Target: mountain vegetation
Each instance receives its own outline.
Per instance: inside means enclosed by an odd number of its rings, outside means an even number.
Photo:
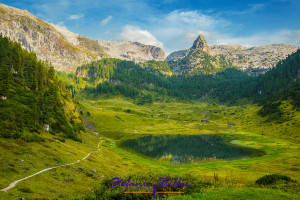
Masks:
[[[0,101],[1,123],[1,137],[6,137],[0,140],[0,166],[1,188],[5,188],[13,181],[29,176],[37,171],[45,169],[45,165],[56,166],[76,162],[91,152],[90,157],[83,162],[55,169],[49,173],[40,174],[38,179],[31,178],[21,182],[14,188],[5,193],[1,193],[5,199],[15,199],[16,195],[27,198],[50,198],[95,199],[105,197],[124,197],[123,190],[107,190],[109,177],[136,177],[140,180],[147,180],[149,175],[138,177],[136,173],[147,174],[170,172],[170,176],[189,178],[184,174],[189,174],[191,183],[208,183],[201,193],[196,189],[191,189],[180,197],[187,199],[204,199],[208,196],[215,195],[220,199],[224,197],[224,193],[237,196],[242,199],[258,199],[268,194],[268,199],[279,198],[292,199],[298,197],[299,188],[296,182],[277,180],[270,185],[254,185],[255,181],[271,172],[290,177],[294,180],[299,180],[298,153],[297,146],[299,127],[298,109],[299,85],[299,51],[290,56],[264,75],[252,76],[235,68],[227,68],[214,74],[175,74],[169,63],[154,61],[139,63],[110,58],[103,59],[80,66],[75,73],[55,72],[49,63],[38,61],[34,55],[24,50],[16,43],[2,37],[0,42],[1,60],[1,97]],[[233,145],[246,145],[266,152],[265,156],[240,160],[224,161],[207,161],[200,165],[171,165],[158,162],[140,156],[121,148],[119,144],[126,140],[154,134],[187,134],[196,135],[200,133],[211,134],[221,133],[233,139]],[[81,118],[86,122],[85,131],[78,135],[83,128]],[[102,139],[101,151],[94,150]],[[96,192],[89,192],[91,186],[100,183],[99,187],[91,189]],[[200,123],[202,119],[208,119],[210,123]],[[29,144],[23,141],[44,141]],[[50,127],[49,133],[44,128],[48,123]],[[166,195],[167,199],[172,199],[172,195]],[[82,144],[74,141],[82,139]],[[138,196],[153,198],[142,194]],[[228,126],[233,122],[237,126]],[[272,121],[276,116],[278,121]]]
[[[40,141],[44,139],[41,135],[44,131],[48,131],[52,134],[77,140],[79,140],[78,135],[80,130],[84,130],[81,120],[75,108],[75,105],[69,91],[67,90],[63,81],[56,77],[54,68],[47,62],[43,62],[38,60],[35,53],[22,49],[19,43],[10,41],[8,38],[1,35],[0,40],[0,115],[1,137],[10,138],[21,138],[27,141]]]
[[[112,187],[111,179],[115,177],[134,182],[156,182],[161,177],[186,181],[191,185],[187,188],[169,187],[157,188],[157,197],[163,199],[299,199],[300,189],[300,147],[300,116],[299,112],[300,98],[300,51],[298,46],[279,44],[248,48],[237,45],[222,45],[208,46],[203,36],[199,35],[191,48],[171,53],[165,62],[165,54],[161,48],[128,41],[121,42],[94,40],[71,32],[64,28],[45,22],[26,11],[0,4],[0,199],[10,200],[25,199],[153,199],[152,188],[129,188],[129,191],[150,192],[133,194],[124,192],[124,187]],[[203,159],[197,158],[200,150]],[[173,192],[185,192],[180,195]]]
[[[267,112],[265,108],[270,107],[270,103],[274,106],[273,102],[284,100],[291,99],[296,109],[299,107],[299,82],[300,60],[300,49],[298,51],[290,55],[284,60],[280,61],[276,66],[264,74],[257,76],[249,76],[247,72],[241,71],[235,68],[228,68],[224,67],[220,72],[213,74],[204,74],[192,75],[186,74],[178,75],[172,74],[172,67],[166,63],[162,62],[154,61],[138,64],[128,61],[124,61],[111,58],[93,62],[77,68],[76,74],[72,79],[81,80],[86,83],[83,91],[88,94],[100,95],[124,95],[125,97],[138,98],[144,94],[151,95],[153,99],[158,100],[169,98],[175,98],[179,100],[198,100],[206,97],[210,97],[215,99],[222,103],[236,104],[239,99],[248,99],[255,103],[263,104],[265,106],[259,114],[263,115]],[[223,65],[227,66],[228,62]]]

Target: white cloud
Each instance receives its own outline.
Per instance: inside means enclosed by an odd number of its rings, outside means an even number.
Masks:
[[[289,44],[296,45],[300,46],[300,30],[282,30],[284,31],[280,31],[269,33],[271,32],[266,32],[258,33],[254,35],[243,37],[226,37],[222,38],[220,37],[216,38],[216,42],[220,44],[240,44],[244,46],[250,47],[255,46],[266,45],[274,43],[284,43]]]
[[[194,41],[198,36],[200,34],[204,35],[208,45],[219,45],[223,44],[234,45],[239,44],[248,47],[266,45],[274,43],[282,43],[300,46],[300,30],[288,30],[266,31],[244,36],[238,35],[233,35],[231,29],[237,28],[231,22],[213,14],[205,14],[202,12],[197,10],[191,11],[182,11],[176,10],[157,20],[157,24],[150,28],[156,33],[154,34],[159,36],[159,40],[163,41],[167,48],[163,50],[167,53],[171,53],[172,51],[186,49],[191,47]],[[265,5],[263,4],[252,4],[254,5],[249,5],[247,9],[235,14],[250,14],[260,10],[264,9]]]
[[[111,32],[112,31],[108,30],[103,33],[106,35],[111,34]]]
[[[235,15],[247,15],[252,14],[256,12],[264,9],[265,8],[265,4],[259,3],[255,4],[249,4],[247,9],[239,11],[229,10],[225,12],[223,12],[224,14]]]
[[[243,37],[239,37],[231,36],[230,35],[218,32],[212,32],[208,33],[200,31],[199,31],[192,33],[187,33],[185,36],[186,40],[190,43],[192,43],[196,38],[196,37],[199,33],[204,35],[208,43],[208,45],[234,45],[239,44],[246,47],[251,47],[255,46],[268,45],[274,43],[283,43],[300,46],[300,30],[281,30],[283,31],[271,32],[262,32],[252,35]]]
[[[259,4],[261,3],[257,4],[252,4],[248,6],[251,7],[247,10],[250,12],[255,12],[261,10],[265,7],[265,4]]]
[[[191,26],[201,27],[205,29],[214,27],[216,25],[221,23],[224,25],[228,24],[225,20],[219,19],[215,17],[204,14],[201,12],[197,10],[193,11],[183,11],[175,10],[167,15],[163,20],[168,24],[173,26],[176,25],[181,25],[188,26],[193,25]]]
[[[72,15],[67,18],[70,20],[77,20],[85,16],[82,14],[74,14],[76,15]]]
[[[199,30],[195,32],[189,32],[184,35],[184,37],[190,39],[190,38],[193,39],[197,38],[200,34],[204,36],[206,39],[206,37],[210,37],[212,35],[208,32]]]
[[[118,35],[117,39],[122,40],[126,40],[134,42],[137,42],[148,45],[151,45],[163,48],[163,43],[157,40],[151,33],[146,30],[143,30],[138,27],[129,25],[127,25],[122,28],[122,32]]]
[[[109,23],[109,22],[112,18],[112,17],[110,14],[107,18],[103,19],[100,23],[100,25],[104,26],[105,25],[108,23]]]
[[[175,50],[190,48],[193,42],[201,32],[205,37],[209,33],[217,29],[223,29],[228,27],[232,23],[220,17],[210,14],[204,14],[202,11],[196,10],[189,11],[175,10],[160,18],[155,21],[155,24],[151,29],[155,35],[159,36],[159,40],[164,41],[167,47],[168,48],[164,49],[166,53],[170,53]]]

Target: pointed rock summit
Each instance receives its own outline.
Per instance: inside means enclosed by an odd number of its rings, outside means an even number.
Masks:
[[[202,50],[207,53],[211,55],[213,55],[213,51],[211,49],[207,44],[207,43],[203,35],[200,34],[194,42],[192,47],[191,48],[190,47],[191,51],[198,50],[198,49]]]
[[[210,55],[214,56],[215,54],[207,44],[207,43],[203,35],[200,34],[194,42],[192,47],[188,49],[176,51],[171,53],[167,58],[167,60],[171,60],[175,58],[183,58],[187,56],[192,54],[194,52],[198,50],[201,50],[205,52]]]
[[[190,48],[195,49],[204,49],[202,48],[207,47],[207,43],[203,35],[200,34],[194,42],[192,47]]]

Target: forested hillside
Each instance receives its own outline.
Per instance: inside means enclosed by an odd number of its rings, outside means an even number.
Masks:
[[[8,38],[1,35],[0,38],[0,126],[1,131],[0,136],[7,138],[21,138],[27,141],[40,141],[44,138],[40,135],[45,131],[49,131],[51,134],[78,140],[77,134],[84,128],[75,107],[75,105],[69,91],[66,88],[64,82],[60,80],[56,77],[54,68],[48,63],[37,60],[36,54],[22,49],[19,43],[10,41]]]
[[[139,64],[132,62],[115,59],[104,59],[81,66],[77,70],[76,75],[72,76],[76,83],[80,83],[85,92],[89,94],[102,95],[115,95],[120,94],[128,97],[135,98],[144,94],[151,95],[151,98],[158,99],[163,99],[163,97],[174,97],[180,100],[199,100],[208,97],[212,97],[223,103],[236,103],[237,100],[246,98],[256,103],[263,103],[267,101],[284,100],[291,98],[295,107],[299,107],[299,81],[300,59],[300,49],[298,51],[289,56],[284,60],[280,61],[275,67],[264,74],[256,77],[247,75],[247,73],[234,68],[225,69],[217,74],[183,75],[172,75],[171,68],[167,63],[159,62],[151,62]]]

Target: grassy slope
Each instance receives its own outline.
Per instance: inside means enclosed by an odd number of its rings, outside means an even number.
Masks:
[[[214,181],[214,173],[218,174],[219,182],[223,187],[197,194],[193,198],[205,198],[200,195],[215,195],[215,199],[221,199],[222,195],[232,194],[241,195],[245,193],[259,195],[281,195],[274,190],[253,188],[244,188],[254,183],[255,180],[264,175],[271,173],[279,173],[290,176],[300,182],[300,171],[299,140],[299,113],[295,113],[289,121],[278,125],[262,123],[265,119],[258,117],[256,113],[259,107],[253,106],[234,106],[230,107],[197,102],[187,103],[169,102],[171,103],[156,102],[152,105],[138,106],[129,101],[118,98],[112,99],[98,99],[92,100],[79,99],[85,114],[88,110],[91,114],[88,121],[95,122],[96,128],[92,131],[97,131],[104,140],[101,151],[92,155],[85,161],[67,168],[59,168],[55,171],[51,170],[19,183],[17,187],[5,193],[0,193],[0,199],[13,199],[17,197],[38,198],[63,198],[75,194],[85,193],[101,181],[101,175],[123,176],[127,174],[139,172],[170,172],[178,175],[186,173],[190,173],[202,179]],[[118,148],[117,144],[124,139],[139,137],[146,134],[214,134],[222,133],[235,138],[232,142],[241,145],[265,150],[267,154],[262,157],[243,160],[208,162],[198,165],[183,165],[177,166],[169,165],[145,158]],[[43,143],[34,143],[26,144],[19,140],[0,140],[0,170],[1,188],[6,187],[11,182],[29,175],[48,167],[43,164],[48,164],[52,166],[76,161],[95,149],[99,141],[95,136],[85,133],[82,137],[86,143],[79,143],[69,140],[63,143],[56,140],[52,141],[53,136],[45,134],[48,139]],[[21,188],[29,188],[33,193],[25,193],[20,191]],[[208,124],[201,124],[200,119],[208,119],[212,122]],[[227,127],[228,122],[236,123],[237,127]],[[290,110],[289,103],[284,104],[286,112]],[[92,173],[89,169],[96,169],[98,173]],[[296,195],[284,193],[283,195],[293,197]],[[29,167],[28,171],[24,172],[22,167]],[[286,131],[286,135],[281,134]],[[85,167],[82,171],[81,167]]]
[[[261,199],[268,200],[286,200],[295,199],[299,198],[299,196],[295,194],[291,194],[281,191],[269,189],[263,188],[265,189],[259,188],[254,188],[234,187],[236,188],[230,187],[224,187],[220,188],[216,188],[208,189],[198,193],[191,195],[174,195],[168,199],[175,200],[188,200],[192,199],[203,200],[211,199],[218,200],[238,200],[236,199],[251,200]]]
[[[104,99],[92,101],[81,100],[82,104],[87,110],[91,111],[94,121],[97,125],[97,131],[106,138],[111,138],[112,148],[119,152],[120,155],[129,156],[133,163],[140,163],[144,166],[148,166],[153,170],[158,168],[162,171],[172,172],[177,174],[186,173],[191,173],[198,176],[202,179],[213,180],[214,173],[217,173],[221,182],[232,185],[242,185],[253,184],[255,180],[264,175],[271,173],[279,173],[288,175],[300,182],[299,147],[299,114],[294,111],[294,116],[287,122],[281,124],[271,123],[264,123],[265,119],[259,117],[256,113],[260,108],[256,106],[234,106],[230,107],[224,106],[212,105],[205,103],[155,103],[152,105],[140,107],[128,101],[116,98],[114,99]],[[259,149],[266,151],[266,155],[262,157],[243,160],[210,162],[199,165],[187,165],[175,166],[163,164],[128,152],[118,148],[116,144],[120,141],[125,139],[137,137],[148,134],[214,134],[217,133],[222,133],[237,139],[232,141],[233,143]],[[290,113],[291,109],[287,101],[284,106],[285,114]],[[208,119],[212,122],[208,124],[202,124],[198,121],[202,119]],[[228,127],[227,122],[233,122],[238,125],[235,127]],[[284,136],[282,132],[288,133]]]

